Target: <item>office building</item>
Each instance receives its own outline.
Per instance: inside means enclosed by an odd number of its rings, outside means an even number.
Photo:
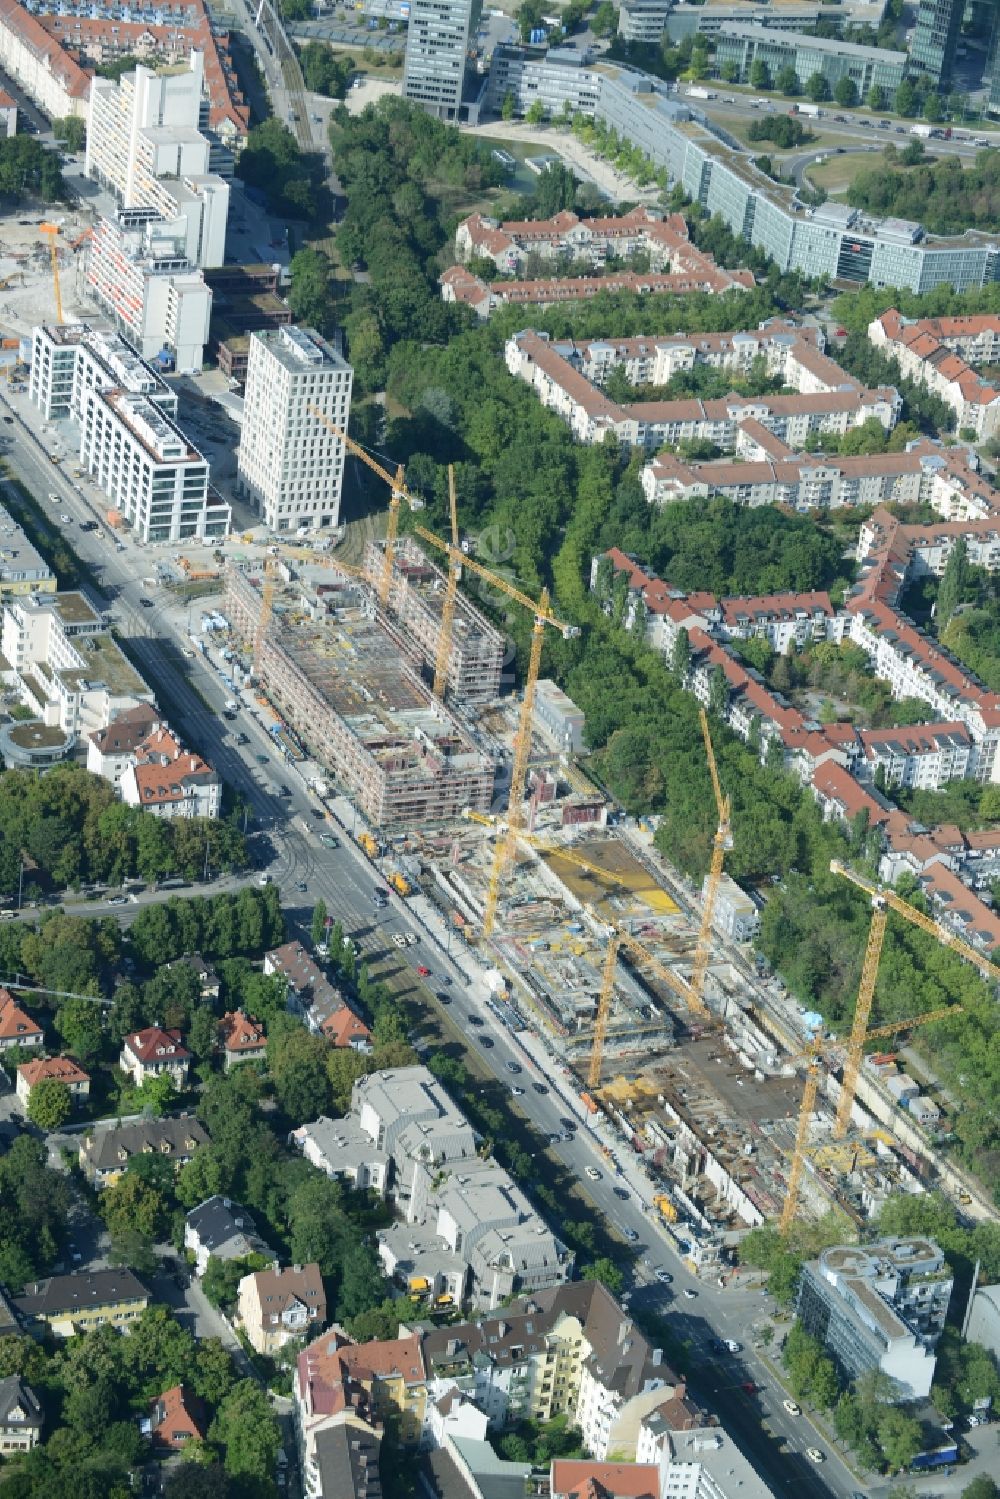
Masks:
[[[864,100],[873,86],[879,86],[890,96],[898,88],[907,72],[908,54],[855,43],[783,31],[757,23],[731,22],[715,35],[716,65],[721,70],[732,64],[738,71],[737,82],[748,82],[755,63],[763,64],[772,80],[785,66],[793,66],[801,86],[816,74],[826,79],[831,93],[842,79],[848,78],[855,86],[859,100]]]
[[[876,1368],[895,1381],[902,1399],[924,1399],[930,1392],[935,1366],[934,1349],[944,1327],[954,1279],[940,1249],[932,1240],[889,1238],[864,1246],[833,1246],[803,1266],[798,1295],[797,1312],[805,1330],[820,1340],[845,1376],[852,1380]]]
[[[231,507],[209,487],[209,464],[173,421],[177,405],[176,396],[159,375],[124,340],[81,324],[34,329],[31,396],[46,417],[69,415],[80,427],[80,462],[138,538],[147,542],[224,537],[229,531]]]
[[[346,433],[349,418],[353,371],[334,347],[311,328],[283,327],[254,332],[251,336],[238,462],[238,481],[241,491],[258,509],[265,524],[274,531],[329,528],[338,525],[345,456],[344,442],[331,431],[329,423]]]
[[[515,114],[523,115],[537,102],[549,118],[560,115],[567,109],[572,113],[581,111],[589,115],[595,112],[601,94],[602,80],[596,69],[588,65],[584,53],[569,47],[551,49],[546,52],[501,42],[495,47],[490,62],[490,70],[483,99],[483,109],[499,115],[508,96],[513,103]]]
[[[461,118],[471,37],[479,23],[483,0],[411,0],[402,85],[403,97],[418,103],[439,119],[457,122]]]
[[[935,82],[947,85],[951,76],[962,22],[967,0],[919,0],[913,37],[909,54],[914,65],[931,76]]]
[[[618,33],[623,42],[654,46],[659,45],[667,23],[667,19],[674,7],[674,0],[623,0],[619,11],[618,24]]]

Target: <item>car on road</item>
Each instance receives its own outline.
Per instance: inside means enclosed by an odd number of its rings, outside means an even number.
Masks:
[[[314,807],[310,807],[309,810],[310,815],[315,819],[319,821],[324,821],[326,813],[320,808]]]
[[[393,944],[398,948],[401,949],[405,948],[406,944],[405,937],[398,933],[393,935],[392,940]]]
[[[514,1074],[519,1074],[523,1071],[521,1065],[515,1061],[508,1061],[506,1064],[507,1070]]]
[[[577,1126],[576,1121],[567,1117],[560,1117],[559,1121],[565,1130],[576,1130]]]
[[[443,991],[436,991],[436,997],[440,1003],[447,1006],[452,1003],[452,997]]]
[[[118,907],[128,905],[128,897],[124,895],[120,895],[109,899],[107,903],[109,906]]]
[[[684,1297],[689,1300],[696,1299],[698,1294],[695,1290],[689,1287],[685,1287],[683,1290]]]
[[[617,1186],[613,1190],[616,1197],[623,1201],[629,1201],[631,1193],[625,1188]]]
[[[554,1145],[562,1142],[562,1136],[558,1133],[550,1133],[547,1138],[550,1145]]]
[[[250,741],[249,736],[241,731],[236,737],[236,743],[239,745],[247,745]]]
[[[493,1049],[495,1044],[492,1038],[488,1036],[484,1036],[480,1038],[482,1046],[486,1049]]]
[[[824,1453],[819,1449],[815,1447],[806,1448],[806,1455],[809,1460],[816,1464],[822,1463],[825,1459]]]
[[[535,1092],[541,1095],[546,1095],[549,1091],[548,1087],[543,1083],[535,1081],[532,1085]]]
[[[299,893],[303,893],[307,892],[308,887],[306,882],[301,881],[296,883],[296,889]]]
[[[269,756],[262,754],[256,754],[254,757],[257,764],[260,765],[267,765],[269,762]]]
[[[601,1180],[602,1174],[595,1166],[587,1166],[585,1169],[585,1174],[590,1180],[595,1181]]]
[[[423,978],[430,977],[431,971],[426,965],[421,964],[416,967],[417,974]]]
[[[510,1089],[512,1096],[517,1097],[525,1096],[525,1089],[514,1084],[510,1085]]]
[[[141,606],[146,609],[154,608],[152,600],[144,596],[142,596],[139,601]]]
[[[338,849],[340,846],[340,840],[334,835],[327,833],[323,833],[320,838],[321,843],[326,847],[332,849]]]
[[[747,1395],[755,1395],[757,1392],[757,1387],[753,1381],[747,1381],[741,1384],[741,1388]]]
[[[639,1235],[637,1231],[630,1227],[627,1227],[623,1229],[624,1238],[630,1243],[637,1243],[639,1240]]]
[[[797,1403],[790,1399],[783,1400],[783,1408],[789,1415],[798,1416],[801,1414],[801,1409]]]
[[[483,1019],[476,1015],[470,1015],[467,1022],[475,1027],[482,1027],[485,1023]]]
[[[736,1354],[742,1351],[742,1345],[737,1341],[730,1339],[722,1339],[725,1350],[732,1354]]]
[[[60,503],[60,496],[53,492],[48,493],[48,499],[51,503],[56,504]]]
[[[654,1273],[657,1281],[662,1284],[672,1284],[673,1278],[671,1273],[661,1268],[657,1268]]]
[[[71,524],[71,517],[67,514],[63,512],[59,517],[60,523],[66,525]]]
[[[574,1142],[576,1138],[574,1131],[564,1131],[561,1137],[564,1142]]]
[[[88,533],[94,532],[98,529],[97,522],[90,520],[84,520],[79,523],[81,531]]]

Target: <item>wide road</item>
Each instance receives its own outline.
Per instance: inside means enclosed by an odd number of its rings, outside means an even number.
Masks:
[[[469,964],[466,954],[449,954],[417,921],[413,909],[393,894],[384,910],[376,909],[371,895],[378,876],[346,833],[336,850],[320,844],[319,834],[329,826],[317,797],[277,755],[269,735],[246,701],[233,723],[221,716],[229,692],[201,656],[186,656],[189,607],[142,585],[163,550],[137,547],[130,538],[120,554],[107,534],[102,497],[90,486],[76,485],[65,465],[52,466],[27,418],[31,409],[0,394],[0,416],[17,409],[14,423],[2,423],[10,466],[51,514],[51,529],[68,531],[72,547],[100,578],[103,603],[163,699],[161,704],[185,742],[205,755],[228,782],[246,796],[255,820],[250,842],[259,866],[279,885],[290,928],[305,938],[314,904],[321,897],[369,963],[390,956],[411,970],[413,996],[437,1008],[472,1055],[505,1086],[524,1090],[513,1102],[580,1184],[591,1204],[638,1255],[631,1290],[635,1305],[669,1312],[677,1334],[692,1343],[692,1394],[722,1418],[777,1493],[791,1496],[824,1488],[841,1497],[858,1487],[832,1448],[827,1447],[806,1417],[787,1417],[773,1377],[752,1346],[752,1324],[767,1317],[764,1293],[697,1279],[688,1271],[627,1181],[630,1167],[621,1149],[625,1178],[616,1177],[601,1152],[570,1079],[554,1062],[541,1067],[485,1006],[485,989],[470,985],[455,958]],[[723,1337],[743,1343],[742,1353],[713,1363],[710,1345]],[[124,924],[160,892],[115,910]],[[74,903],[67,908],[93,915],[109,908],[106,902]],[[820,1447],[827,1459],[818,1469],[803,1456],[807,1447]],[[413,945],[397,950],[391,937],[410,932],[420,939]],[[97,517],[103,523],[98,534],[81,532],[79,522]],[[674,1277],[670,1286],[656,1281],[657,1269]],[[419,964],[432,970],[426,982],[415,971]],[[71,517],[70,527],[59,526],[61,512]],[[587,1178],[587,1167],[600,1173],[598,1180]],[[741,1389],[751,1382],[760,1394]]]

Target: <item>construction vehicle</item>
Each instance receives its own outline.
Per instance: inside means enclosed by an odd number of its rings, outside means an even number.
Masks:
[[[440,699],[444,698],[451,654],[452,638],[458,586],[461,575],[461,566],[457,559],[460,555],[456,492],[453,466],[449,464],[448,473],[452,549],[448,561],[448,579],[442,615],[433,683],[434,695]]]
[[[653,1196],[653,1204],[664,1220],[670,1223],[676,1223],[678,1216],[677,1208],[668,1195],[660,1193]]]
[[[377,859],[379,850],[377,842],[373,836],[367,832],[363,831],[358,833],[356,840],[358,844],[368,856],[372,860]]]
[[[58,225],[48,222],[44,222],[39,225],[39,232],[43,238],[48,240],[53,281],[56,310],[56,322],[61,325],[64,321],[59,274],[57,239],[60,233],[60,229]]]
[[[700,1003],[703,999],[704,989],[711,949],[714,912],[724,865],[725,854],[732,849],[731,822],[731,798],[722,794],[706,711],[703,707],[700,711],[700,722],[718,815],[718,825],[714,836],[710,869],[706,886],[700,930],[692,966],[691,987]]]
[[[413,888],[404,875],[398,872],[392,872],[388,877],[388,882],[397,893],[403,897],[409,897],[413,892]]]
[[[929,916],[919,911],[891,890],[882,888],[850,869],[839,860],[832,860],[831,872],[849,880],[869,895],[872,903],[872,915],[861,978],[843,1074],[843,1084],[834,1127],[834,1138],[842,1138],[848,1129],[866,1040],[880,1033],[868,1031],[888,915],[890,909],[969,961],[986,976],[1000,980],[1000,969],[954,934],[945,930]]]
[[[389,597],[398,527],[398,519],[401,502],[404,497],[412,510],[422,509],[424,504],[421,498],[412,494],[405,485],[403,466],[398,465],[395,477],[358,443],[339,428],[322,412],[317,408],[310,406],[308,412],[323,423],[333,435],[339,438],[347,448],[384,480],[390,486],[390,501],[382,572],[377,589],[380,601],[385,607]]]

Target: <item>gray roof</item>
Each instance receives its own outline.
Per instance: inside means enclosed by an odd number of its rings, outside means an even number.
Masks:
[[[8,1425],[11,1411],[18,1409],[22,1415],[14,1422],[9,1423],[25,1428],[41,1428],[44,1418],[41,1405],[34,1393],[18,1374],[0,1379],[0,1427]]]
[[[322,1499],[380,1499],[383,1493],[379,1469],[380,1437],[376,1432],[351,1424],[321,1430],[316,1434],[315,1452]]]
[[[149,1302],[150,1293],[130,1269],[113,1269],[64,1275],[26,1284],[22,1295],[14,1299],[15,1307],[24,1315],[30,1317],[46,1317],[77,1312],[84,1308],[138,1301]]]
[[[84,1144],[88,1162],[96,1169],[104,1171],[123,1169],[126,1164],[122,1159],[122,1151],[129,1158],[146,1153],[162,1154],[171,1161],[190,1156],[197,1147],[208,1143],[209,1137],[201,1124],[192,1115],[184,1117],[142,1120],[107,1130],[97,1130]]]
[[[200,1244],[212,1255],[233,1258],[256,1252],[270,1253],[269,1248],[257,1233],[254,1221],[248,1211],[239,1204],[220,1195],[214,1195],[187,1214],[186,1224],[196,1234]]]

